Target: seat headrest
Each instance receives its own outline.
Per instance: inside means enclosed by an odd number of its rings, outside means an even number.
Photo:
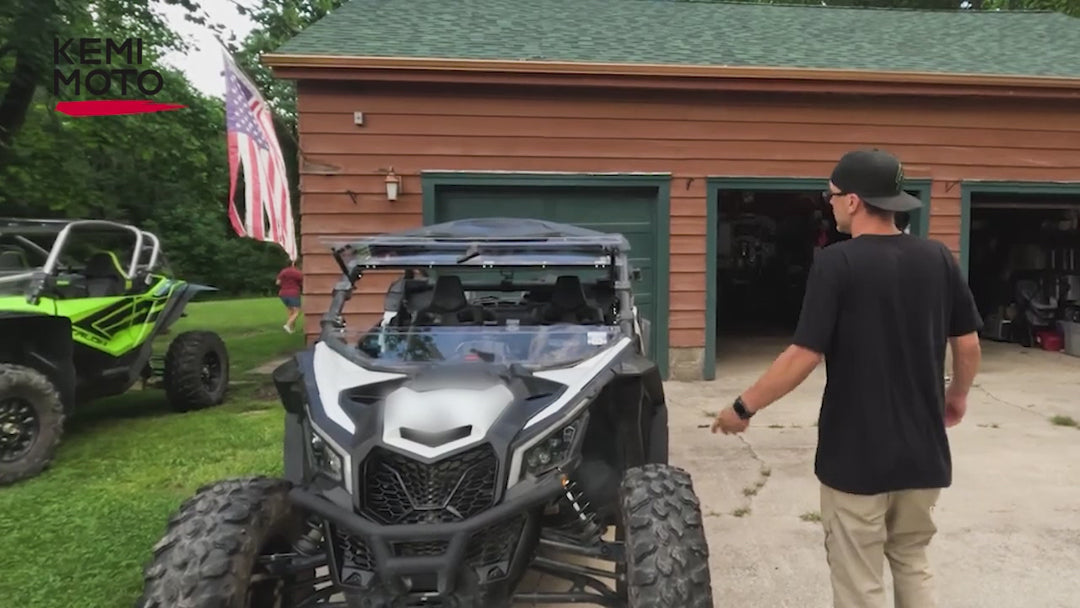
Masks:
[[[440,276],[436,283],[431,301],[428,308],[434,311],[443,312],[448,312],[457,311],[467,306],[468,303],[465,294],[460,278],[456,276]]]
[[[25,260],[20,252],[8,250],[6,251],[0,252],[0,270],[21,270],[27,267]]]
[[[122,275],[113,258],[108,252],[96,252],[88,260],[84,272],[85,276],[100,277],[121,277]]]
[[[587,305],[587,301],[579,278],[575,275],[562,275],[557,278],[554,290],[551,297],[551,303],[558,308],[565,310],[576,310]]]

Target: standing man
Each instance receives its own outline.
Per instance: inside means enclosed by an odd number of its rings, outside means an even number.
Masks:
[[[964,276],[951,252],[941,243],[900,232],[894,222],[894,213],[915,210],[922,203],[903,191],[903,169],[899,160],[882,150],[858,150],[844,155],[833,171],[825,197],[831,205],[838,229],[854,237],[820,250],[811,271],[794,340],[754,385],[718,414],[711,432],[738,433],[746,430],[751,416],[798,387],[824,358],[827,368],[827,381],[820,413],[815,472],[821,484],[821,514],[835,607],[840,608],[884,608],[883,564],[887,557],[894,579],[896,608],[934,608],[935,604],[926,549],[936,531],[931,515],[942,488],[951,486],[951,455],[945,427],[957,425],[965,415],[968,394],[981,359],[977,330],[983,325]],[[953,375],[947,389],[943,384],[946,341],[953,353]]]
[[[279,287],[279,297],[288,310],[288,318],[282,329],[291,334],[294,330],[294,325],[300,311],[303,275],[296,261],[289,266],[283,269],[278,274],[275,282]]]

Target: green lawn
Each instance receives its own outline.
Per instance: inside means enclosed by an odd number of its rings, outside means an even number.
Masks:
[[[199,486],[224,477],[281,473],[282,414],[268,377],[246,373],[270,360],[303,348],[303,336],[282,331],[286,313],[277,298],[201,302],[188,305],[189,316],[174,325],[172,335],[191,328],[213,329],[224,337],[230,353],[233,386],[224,406],[185,414],[171,413],[160,390],[134,390],[125,395],[93,404],[78,412],[71,421],[52,467],[39,477],[0,490],[0,606],[32,606],[36,608],[131,607],[141,591],[141,568],[162,532],[168,515]],[[157,350],[163,354],[170,336],[165,336]]]

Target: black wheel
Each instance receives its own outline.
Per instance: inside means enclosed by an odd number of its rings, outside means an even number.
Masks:
[[[174,410],[181,411],[197,410],[220,404],[224,399],[229,380],[229,358],[224,342],[216,333],[205,331],[190,331],[181,334],[172,341],[166,354],[163,380],[167,397]]]
[[[259,556],[293,553],[292,544],[303,531],[303,518],[292,508],[287,496],[290,484],[284,480],[256,477],[227,480],[201,487],[195,496],[185,501],[169,520],[165,536],[154,546],[154,555],[144,569],[144,591],[136,604],[136,608],[290,608],[313,594],[314,586],[305,589],[303,584],[313,581],[313,569],[291,577],[270,575],[259,562]]]
[[[620,486],[619,513],[625,539],[627,606],[633,608],[668,606],[683,608],[713,608],[709,565],[709,554],[699,502],[692,485],[690,475],[682,469],[664,464],[648,464],[627,471]]]
[[[50,380],[40,372],[24,366],[0,364],[0,485],[6,485],[38,475],[50,465],[62,435],[64,420],[64,411],[60,395]]]

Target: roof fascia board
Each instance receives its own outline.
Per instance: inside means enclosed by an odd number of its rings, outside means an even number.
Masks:
[[[986,96],[1080,98],[1080,78],[1032,77],[1008,75],[728,66],[632,64],[374,57],[287,55],[268,54],[261,59],[280,78],[302,80],[381,80],[415,82],[514,82],[522,84],[592,86],[626,86],[652,88],[703,89],[785,90],[804,92],[835,92],[838,84],[844,85],[845,91],[876,94],[927,95],[973,95]]]
[[[275,78],[300,81],[362,81],[368,83],[391,83],[405,85],[429,84],[456,85],[494,85],[601,89],[768,93],[820,95],[834,95],[839,91],[849,95],[888,96],[922,98],[939,97],[1080,100],[1080,84],[1073,88],[1043,88],[1026,85],[1005,86],[971,85],[946,83],[940,84],[906,84],[898,82],[867,82],[860,79],[810,81],[795,79],[686,78],[647,76],[600,76],[491,73],[487,74],[414,71],[307,68],[283,68],[274,70]]]

